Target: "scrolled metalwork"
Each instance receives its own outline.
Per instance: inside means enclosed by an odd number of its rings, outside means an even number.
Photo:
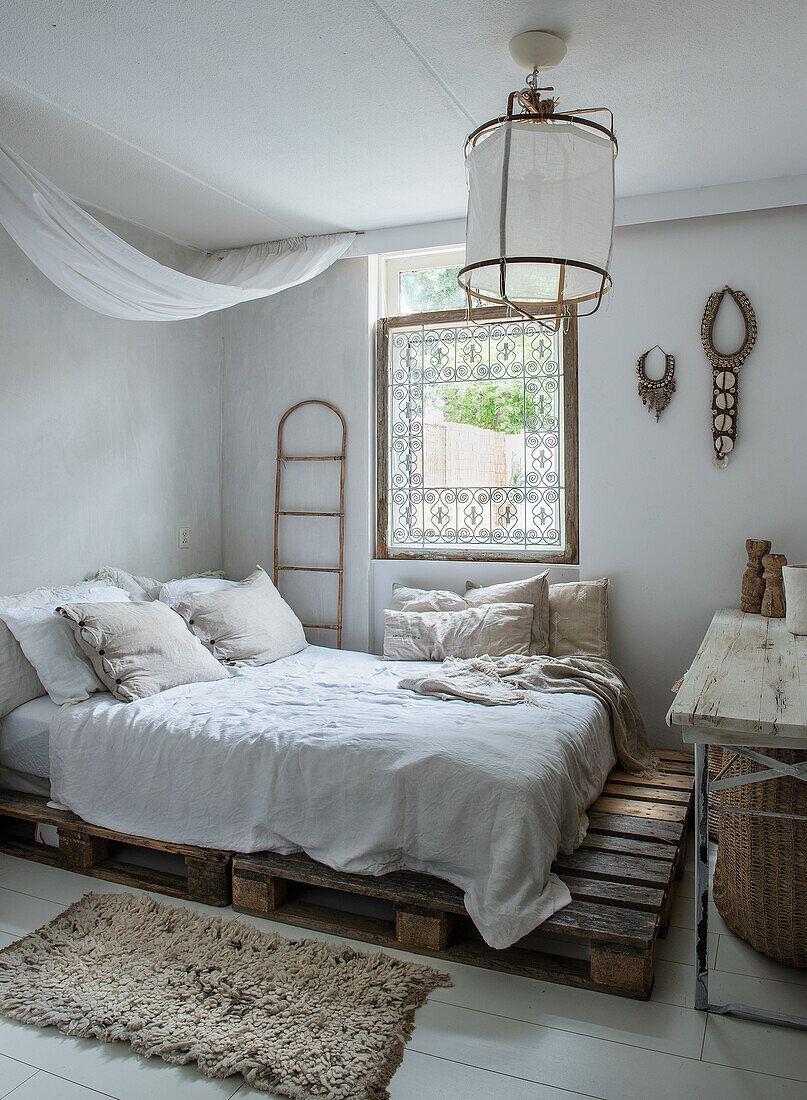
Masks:
[[[561,336],[548,333],[540,323],[510,320],[482,326],[472,323],[446,324],[399,330],[391,334],[389,367],[390,439],[388,498],[390,547],[403,549],[473,548],[479,550],[562,550],[564,521]],[[523,394],[524,424],[521,433],[510,434],[512,484],[435,484],[433,470],[427,471],[427,446],[429,399],[438,398],[450,388],[477,384],[521,385]]]

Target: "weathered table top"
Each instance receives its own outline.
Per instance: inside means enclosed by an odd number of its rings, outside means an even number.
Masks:
[[[678,691],[668,714],[669,724],[681,726],[684,742],[754,746],[807,747],[807,636],[793,636],[786,628],[784,620],[743,613],[735,609],[723,609],[716,612],[697,654]]]

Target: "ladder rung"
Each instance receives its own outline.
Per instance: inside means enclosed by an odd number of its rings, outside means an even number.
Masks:
[[[291,461],[344,461],[344,455],[320,455],[318,456],[281,456],[280,461],[284,462]]]
[[[342,570],[338,568],[330,567],[307,567],[291,565],[281,565],[277,567],[278,571],[298,571],[315,572],[336,573],[340,573]]]
[[[340,517],[344,515],[344,512],[334,511],[279,511],[277,515],[288,516],[309,516],[332,517]]]
[[[337,631],[341,628],[337,625],[329,624],[314,624],[302,623],[303,627],[306,629],[322,629],[335,630]]]

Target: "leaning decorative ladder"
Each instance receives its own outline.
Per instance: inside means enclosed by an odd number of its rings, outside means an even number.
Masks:
[[[303,623],[304,628],[332,630],[336,632],[336,648],[341,648],[343,604],[344,514],[344,497],[347,429],[344,417],[337,407],[323,400],[313,399],[297,403],[286,411],[281,418],[278,426],[274,540],[274,584],[278,585],[279,573],[286,571],[336,574],[338,578],[337,610],[336,623]],[[299,516],[338,518],[338,566],[308,566],[292,564],[279,564],[279,543],[280,517],[301,517]],[[340,486],[338,511],[319,511],[285,510],[281,508],[282,473],[286,462],[340,462]],[[312,405],[322,406],[332,411],[341,421],[341,449],[339,454],[297,455],[283,455],[283,429],[288,418],[297,410]]]

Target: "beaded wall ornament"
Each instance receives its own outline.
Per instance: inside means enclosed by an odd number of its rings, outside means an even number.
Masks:
[[[714,453],[713,463],[721,469],[727,465],[736,440],[738,400],[739,396],[739,371],[753,348],[757,334],[756,316],[745,293],[724,286],[723,290],[713,292],[708,298],[701,324],[701,338],[705,353],[711,364],[713,376],[712,429]],[[733,354],[721,355],[714,346],[712,334],[716,316],[726,293],[732,297],[744,318],[745,334],[742,344]]]
[[[638,377],[638,393],[645,406],[649,406],[650,411],[655,413],[657,423],[661,414],[667,407],[676,388],[674,375],[675,367],[675,360],[673,355],[665,353],[658,344],[640,356],[637,362],[636,372]],[[658,379],[649,379],[645,370],[645,362],[649,354],[657,348],[665,358],[665,368],[663,376]]]

